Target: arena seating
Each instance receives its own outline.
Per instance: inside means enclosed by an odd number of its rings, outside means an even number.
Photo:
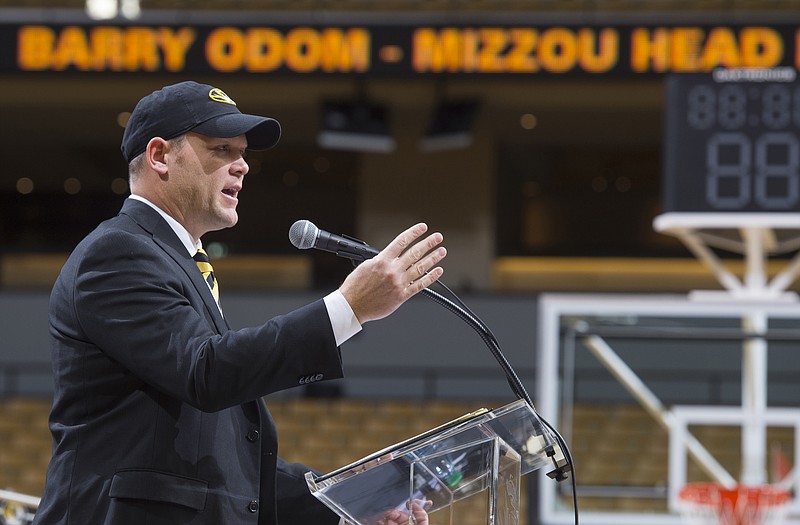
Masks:
[[[297,398],[267,402],[279,428],[280,455],[290,462],[301,462],[324,472],[346,465],[374,451],[437,426],[480,407],[497,408],[506,402],[475,403],[442,401],[428,402],[373,401],[342,399]],[[574,457],[579,485],[602,489],[581,495],[579,501],[581,510],[633,510],[642,511],[663,509],[666,504],[663,495],[667,477],[667,433],[636,405],[581,405],[574,407],[572,425],[561,425]],[[47,420],[50,402],[42,399],[11,398],[0,401],[0,488],[34,496],[41,494],[51,449]],[[738,473],[740,458],[740,429],[732,427],[699,427],[690,429],[730,473]],[[768,440],[771,445],[780,444],[793,465],[791,429],[769,429]],[[697,466],[689,462],[688,480],[703,480],[703,474]],[[565,504],[569,504],[569,491],[564,489]],[[622,497],[606,497],[610,492]],[[626,491],[630,491],[630,497],[624,497]],[[523,507],[528,500],[522,497]]]

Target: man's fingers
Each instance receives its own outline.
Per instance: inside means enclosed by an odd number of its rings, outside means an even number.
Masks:
[[[415,295],[435,282],[443,275],[443,269],[440,267],[436,267],[429,271],[422,277],[411,282],[408,289],[409,293],[409,296]]]
[[[428,228],[425,223],[418,223],[398,235],[393,241],[389,243],[383,251],[385,253],[391,258],[398,258],[408,247],[412,245],[414,241],[424,234]]]
[[[427,224],[419,223],[400,234],[382,251],[391,259],[395,259],[400,268],[404,271],[404,276],[408,278],[407,282],[412,283],[426,277],[431,269],[446,256],[446,251],[443,247],[435,248],[444,241],[442,234],[437,232],[430,235],[424,239],[417,241],[427,230]],[[437,279],[435,277],[428,285]]]
[[[437,264],[446,256],[447,252],[444,247],[439,247],[429,253],[422,259],[414,262],[408,267],[405,274],[408,278],[408,282],[413,282],[426,277]]]
[[[443,240],[443,236],[437,232],[418,242],[406,250],[403,254],[398,257],[399,264],[405,269],[410,269],[416,274],[414,278],[418,278],[423,275],[440,260],[444,257],[443,253],[437,254],[437,251],[433,251]]]

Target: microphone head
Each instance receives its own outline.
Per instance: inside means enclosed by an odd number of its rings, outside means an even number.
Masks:
[[[320,230],[311,222],[307,220],[298,220],[290,227],[289,234],[289,239],[292,245],[299,249],[308,249],[313,248]]]

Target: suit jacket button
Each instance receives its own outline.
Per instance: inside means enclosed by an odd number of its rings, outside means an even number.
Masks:
[[[257,430],[252,430],[247,434],[246,438],[250,443],[257,441],[259,438],[259,431]]]
[[[248,509],[251,513],[255,513],[257,512],[259,508],[259,504],[257,500],[251,500],[248,505]]]

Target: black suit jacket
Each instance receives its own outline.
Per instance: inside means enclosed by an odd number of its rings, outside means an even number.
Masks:
[[[192,258],[164,219],[148,205],[128,198],[119,215],[101,224],[76,247],[61,271],[52,292],[49,311],[55,391],[50,423],[54,447],[42,501],[34,522],[40,525],[125,525],[232,524],[275,525],[279,516],[281,525],[339,522],[337,517],[309,494],[302,474],[309,469],[278,460],[276,428],[261,397],[309,380],[342,377],[341,362],[325,307],[321,300],[255,327],[231,331]]]

